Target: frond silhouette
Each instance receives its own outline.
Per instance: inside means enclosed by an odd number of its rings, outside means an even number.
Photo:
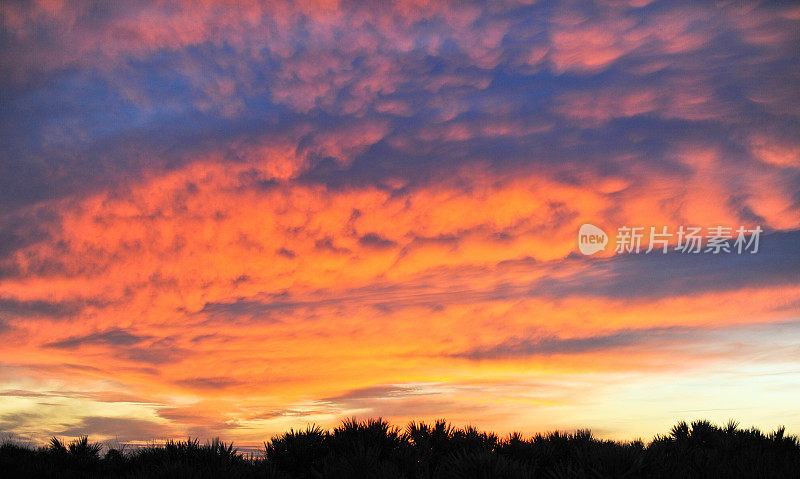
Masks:
[[[471,426],[455,427],[443,420],[432,422],[411,422],[402,430],[379,418],[360,421],[352,417],[331,430],[312,425],[275,436],[264,443],[263,455],[246,457],[231,443],[226,443],[217,438],[203,444],[196,438],[138,447],[109,449],[102,456],[101,447],[83,436],[68,443],[53,436],[46,447],[30,448],[6,441],[0,445],[0,470],[5,477],[70,478],[204,478],[331,479],[366,478],[389,479],[488,478],[685,478],[794,477],[800,468],[800,441],[781,427],[768,435],[754,428],[744,429],[734,420],[721,427],[707,421],[679,422],[665,435],[658,436],[648,443],[640,441],[622,442],[598,439],[587,429],[570,433],[558,431],[526,437],[517,432],[502,438]]]

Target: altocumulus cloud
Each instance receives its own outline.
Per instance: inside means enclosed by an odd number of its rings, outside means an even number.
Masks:
[[[328,424],[342,411],[444,414],[509,427],[479,404],[486,401],[477,388],[461,399],[456,384],[480,384],[487,374],[515,411],[554,427],[563,423],[520,394],[520,370],[637,371],[646,361],[624,362],[614,351],[668,350],[686,366],[729,355],[686,340],[688,335],[790,321],[800,310],[796,244],[800,227],[800,57],[800,8],[789,3],[558,2],[395,2],[143,2],[98,6],[86,2],[11,2],[0,4],[2,22],[0,140],[0,332],[4,390],[31,393],[15,399],[14,411],[0,409],[8,429],[33,434],[31,423],[68,434],[125,432],[130,440],[175,433],[229,434],[260,445],[262,435],[308,419]],[[761,225],[766,231],[760,253],[752,256],[668,255],[578,258],[574,236],[583,222],[604,225]],[[153,401],[112,415],[75,416],[80,407],[114,404],[119,392]],[[545,399],[575,406],[579,399],[559,394]],[[53,398],[53,381],[68,385],[62,395]],[[489,372],[475,360],[494,360]],[[61,400],[73,409],[47,406]],[[768,339],[751,347],[769,350]],[[86,388],[92,397],[68,393]]]

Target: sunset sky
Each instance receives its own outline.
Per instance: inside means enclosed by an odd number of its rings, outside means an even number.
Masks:
[[[439,418],[505,433],[591,428],[600,438],[650,438],[682,419],[705,418],[800,433],[800,5],[790,2],[599,0],[595,2],[326,2],[108,2],[11,0],[0,3],[0,432],[35,442],[87,434],[93,439],[133,442],[191,435],[257,446],[273,434],[312,423],[330,427],[346,417],[384,417],[396,424]],[[614,234],[621,226],[763,228],[758,253],[697,254],[669,253],[614,254]],[[578,252],[578,230],[584,222],[599,226],[613,237],[606,251],[587,257]]]

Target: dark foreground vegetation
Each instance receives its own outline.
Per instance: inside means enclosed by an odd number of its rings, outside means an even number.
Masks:
[[[800,445],[796,436],[786,435],[782,429],[767,435],[756,429],[739,429],[734,421],[722,428],[705,421],[677,424],[668,435],[657,437],[648,444],[638,441],[621,443],[593,438],[589,430],[568,434],[555,432],[526,439],[517,433],[503,438],[471,428],[453,428],[442,420],[433,424],[411,423],[402,431],[379,419],[363,422],[348,420],[330,432],[316,427],[286,433],[269,440],[261,457],[242,456],[232,445],[216,441],[205,444],[190,440],[127,450],[110,449],[103,454],[100,445],[90,443],[85,437],[68,445],[53,437],[49,446],[33,449],[7,442],[0,446],[0,477],[82,478],[416,478],[671,478],[800,477]]]

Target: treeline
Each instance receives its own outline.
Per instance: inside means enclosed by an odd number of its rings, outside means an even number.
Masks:
[[[413,422],[401,430],[380,419],[360,421],[352,419],[329,431],[314,426],[274,437],[264,445],[264,453],[258,457],[241,455],[232,445],[218,441],[202,444],[196,440],[178,441],[127,450],[108,449],[103,455],[101,445],[92,443],[85,437],[67,444],[54,437],[47,447],[31,448],[8,442],[0,445],[0,476],[34,478],[353,478],[409,479],[444,478],[700,478],[800,477],[800,444],[796,436],[786,434],[783,428],[767,435],[755,428],[741,429],[733,421],[722,428],[705,421],[677,424],[670,432],[651,441],[616,442],[594,438],[588,430],[569,434],[556,432],[525,438],[518,434],[502,437],[470,427],[456,428],[441,420],[431,424]]]

